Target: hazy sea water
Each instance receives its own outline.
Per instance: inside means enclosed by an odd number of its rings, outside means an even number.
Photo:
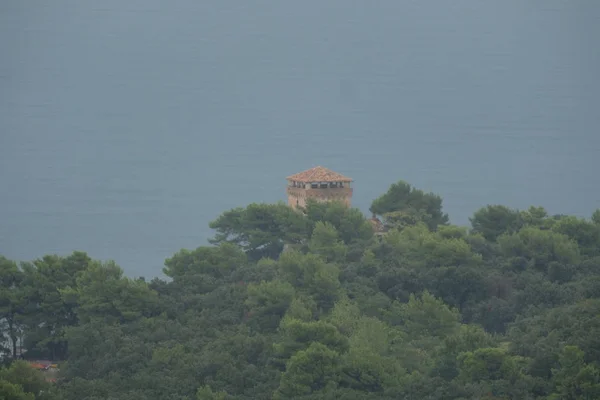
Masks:
[[[493,202],[521,208],[543,204],[550,212],[589,216],[600,204],[600,46],[600,2],[593,0],[419,1],[383,0],[372,2],[343,0],[286,2],[271,0],[215,2],[188,0],[0,1],[0,254],[25,261],[49,253],[67,254],[76,249],[87,251],[93,258],[114,259],[131,275],[155,276],[160,273],[164,259],[182,247],[195,248],[212,235],[207,223],[226,210],[251,203],[285,200],[285,176],[320,164],[355,178],[354,205],[367,212],[371,201],[399,178],[441,195],[453,223],[464,224],[477,208]]]

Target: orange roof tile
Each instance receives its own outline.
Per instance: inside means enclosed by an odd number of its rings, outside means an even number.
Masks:
[[[301,182],[352,182],[352,179],[330,170],[324,167],[318,166],[307,170],[287,177],[286,179]]]

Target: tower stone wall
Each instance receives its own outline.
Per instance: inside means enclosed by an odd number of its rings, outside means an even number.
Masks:
[[[317,201],[325,202],[328,201],[338,201],[343,203],[350,208],[353,189],[351,188],[335,188],[313,189],[307,189],[287,186],[288,205],[295,207],[305,207],[308,199],[311,198]]]

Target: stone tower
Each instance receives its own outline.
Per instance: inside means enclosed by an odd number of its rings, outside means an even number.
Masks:
[[[353,191],[351,185],[352,179],[323,167],[319,166],[313,168],[287,177],[288,184],[287,189],[288,205],[294,208],[305,207],[308,198],[312,198],[318,201],[341,201],[349,207],[351,204],[351,199]]]

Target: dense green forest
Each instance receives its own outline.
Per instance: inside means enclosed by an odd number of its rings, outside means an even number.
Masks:
[[[373,202],[370,210],[382,220],[386,233],[376,235],[370,221],[358,210],[335,203],[309,203],[303,213],[282,204],[253,204],[225,212],[209,225],[216,232],[209,245],[180,251],[165,261],[164,272],[168,279],[129,279],[115,263],[95,261],[80,251],[67,256],[48,255],[34,261],[17,263],[0,256],[0,330],[5,339],[4,365],[0,371],[0,399],[90,400],[329,399],[600,399],[600,209],[587,219],[564,215],[548,215],[542,206],[520,211],[494,204],[475,211],[469,228],[451,225],[438,195],[424,192],[400,181]],[[61,371],[55,383],[18,357],[20,342],[26,351],[24,358],[56,360]]]

